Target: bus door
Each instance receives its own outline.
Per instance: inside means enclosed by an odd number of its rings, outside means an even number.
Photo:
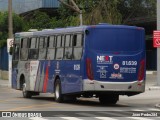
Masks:
[[[17,89],[17,82],[18,68],[19,54],[19,44],[14,44],[13,51],[13,56],[12,60],[13,58],[12,63],[12,88]]]

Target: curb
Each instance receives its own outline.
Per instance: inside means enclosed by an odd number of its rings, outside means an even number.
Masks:
[[[9,84],[0,84],[1,87],[9,87]]]
[[[146,71],[146,74],[149,75],[157,75],[157,71]]]
[[[3,87],[1,86],[8,87],[9,87],[9,81],[8,80],[4,80],[0,79],[0,86]]]
[[[156,104],[155,106],[156,108],[160,108],[160,104]]]
[[[160,86],[152,86],[148,88],[150,89],[148,90],[160,90]]]

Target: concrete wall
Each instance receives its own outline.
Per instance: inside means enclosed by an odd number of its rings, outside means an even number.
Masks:
[[[0,70],[0,79],[7,80],[8,78],[8,71],[4,71]]]

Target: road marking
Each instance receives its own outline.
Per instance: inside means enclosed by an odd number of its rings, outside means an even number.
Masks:
[[[123,114],[119,113],[115,112],[117,113],[111,112],[107,112],[109,111],[105,112],[97,112],[100,113],[109,115],[113,115],[114,118],[114,116],[117,117],[125,117],[127,116],[122,113]]]
[[[22,98],[13,98],[13,99],[1,100],[0,99],[0,103],[6,102],[14,100],[20,99]]]
[[[0,111],[18,111],[18,110],[26,110],[27,109],[33,108],[34,110],[39,110],[39,109],[42,110],[44,108],[44,109],[47,109],[47,108],[53,108],[53,106],[50,105],[60,105],[58,103],[48,103],[49,104],[35,105],[35,104],[32,104],[31,106],[24,106],[24,107],[11,108],[11,109],[7,109],[7,110],[0,110]],[[69,109],[73,109],[74,110],[75,107],[79,107],[79,106],[71,106],[70,108],[69,106],[54,106],[54,108],[69,108]],[[44,106],[44,107],[43,106]],[[43,107],[43,108],[42,107]],[[30,111],[30,110],[29,111]]]
[[[126,118],[138,120],[153,120],[150,118],[138,117],[126,117]]]
[[[28,119],[33,120],[49,120],[44,118],[39,117],[33,117]]]
[[[147,110],[137,109],[131,109],[134,111],[145,111]]]
[[[148,110],[153,111],[160,111],[160,109],[150,108],[146,111],[150,111]]]
[[[114,118],[109,117],[94,117],[94,118],[102,120],[119,120]]]
[[[82,115],[85,117],[85,116],[90,117],[96,117],[98,115],[87,113],[77,113],[75,114]]]
[[[6,110],[2,110],[5,111],[16,111],[25,109],[30,108],[37,107],[41,107],[51,105],[53,105],[53,103],[47,103],[49,104],[38,105],[32,104],[34,105],[28,106],[20,107],[8,109]]]
[[[68,120],[84,120],[79,118],[74,117],[60,117],[60,118]]]

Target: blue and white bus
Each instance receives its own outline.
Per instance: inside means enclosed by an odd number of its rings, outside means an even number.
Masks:
[[[49,30],[45,30],[33,32],[21,32],[15,34],[13,54],[12,75],[12,88],[22,90],[23,97],[29,98],[40,93],[55,93],[55,100],[58,102],[62,102],[67,99],[74,100],[78,97],[98,97],[100,102],[103,103],[115,104],[119,99],[119,95],[125,95],[130,96],[135,95],[141,93],[145,91],[145,73],[146,69],[145,65],[146,61],[145,54],[145,38],[144,40],[145,33],[143,28],[133,26],[100,24],[98,25],[84,26],[76,27],[53,29]]]

